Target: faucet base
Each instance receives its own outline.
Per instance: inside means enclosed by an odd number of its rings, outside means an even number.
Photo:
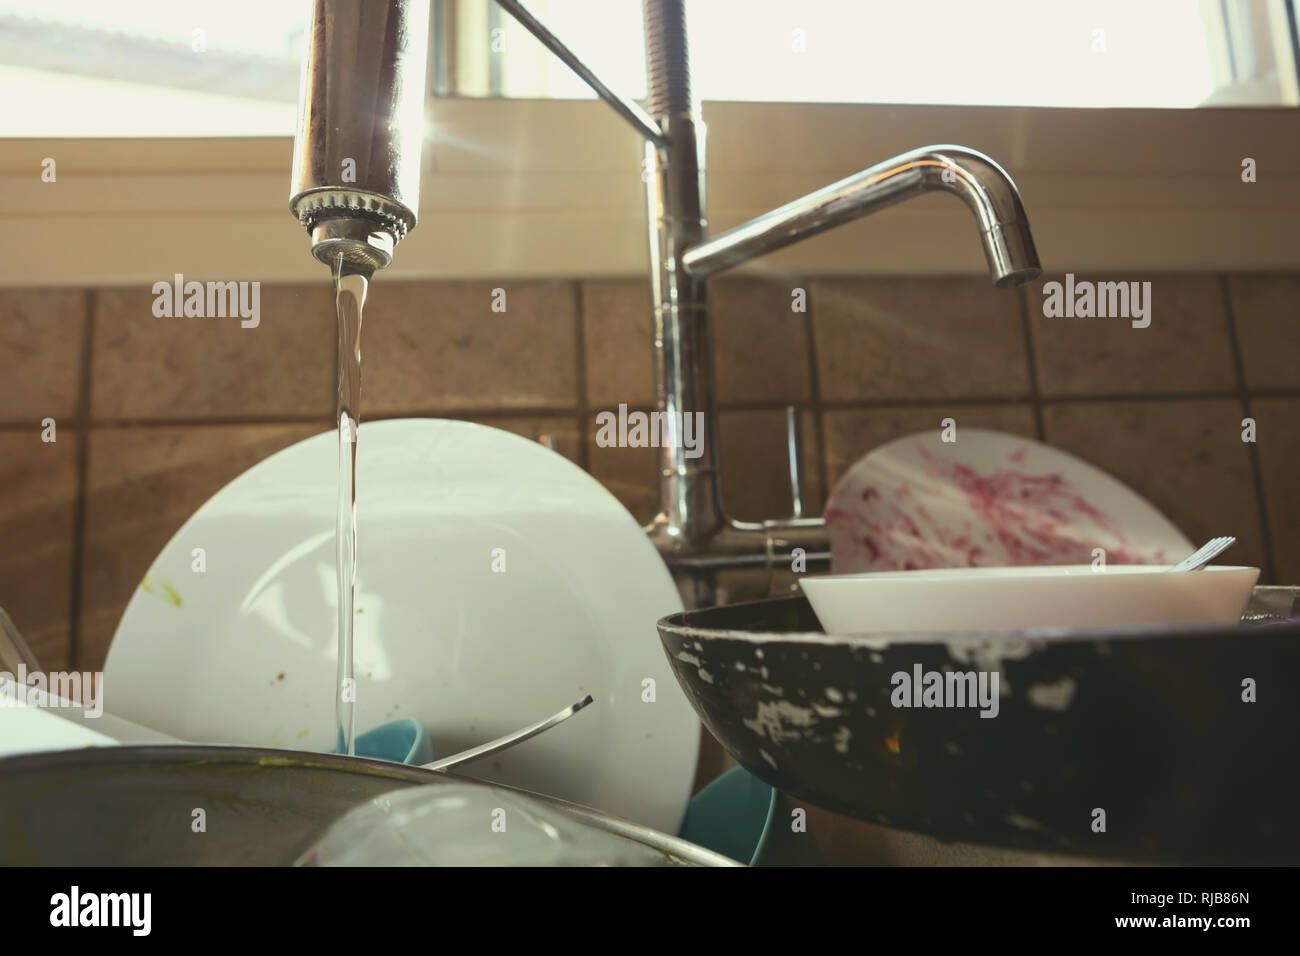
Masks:
[[[818,518],[760,522],[744,522],[728,519],[709,535],[693,538],[670,526],[662,513],[644,529],[669,569],[688,609],[697,609],[727,602],[733,597],[758,598],[770,596],[778,585],[787,589],[803,573],[827,572],[831,564],[824,521]]]

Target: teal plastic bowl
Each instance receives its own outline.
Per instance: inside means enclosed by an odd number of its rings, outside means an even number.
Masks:
[[[356,737],[353,747],[357,756],[419,766],[434,760],[432,745],[422,724],[413,719],[404,718],[383,724]],[[342,753],[342,736],[341,731],[335,753]]]
[[[684,839],[740,862],[755,866],[821,866],[824,862],[817,844],[805,826],[797,830],[786,822],[794,820],[793,812],[798,809],[785,795],[760,780],[743,767],[735,767],[706,786],[691,801],[680,834]]]
[[[682,838],[742,863],[753,864],[758,863],[763,845],[768,838],[778,800],[776,791],[741,767],[735,767],[708,784],[691,800],[680,833]]]

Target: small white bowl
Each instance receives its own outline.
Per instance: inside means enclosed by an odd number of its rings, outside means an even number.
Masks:
[[[809,577],[800,582],[827,634],[900,633],[1004,630],[1047,627],[1089,628],[1165,624],[1229,624],[1238,622],[1260,572],[1257,567],[1211,566],[1196,572],[1167,573],[1161,565],[1119,565],[1096,569],[1089,565],[965,568],[881,572]]]

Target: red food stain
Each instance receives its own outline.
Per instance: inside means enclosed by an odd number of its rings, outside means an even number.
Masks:
[[[938,458],[922,445],[923,472],[912,477],[902,470],[902,480],[885,490],[876,483],[859,492],[844,489],[856,506],[845,507],[844,497],[828,503],[825,515],[837,559],[848,558],[853,569],[915,569],[999,564],[1038,565],[1090,563],[1095,547],[1104,547],[1108,564],[1138,564],[1165,560],[1162,550],[1149,554],[1131,545],[1112,519],[1060,474],[1034,474],[1023,469],[1028,449],[1023,446],[1008,456],[1009,466],[983,474],[967,465]],[[936,490],[922,500],[918,500],[917,490],[927,486]]]

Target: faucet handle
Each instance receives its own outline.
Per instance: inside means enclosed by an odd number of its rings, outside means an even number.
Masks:
[[[796,406],[786,406],[786,426],[787,450],[792,506],[792,518],[803,518],[803,498],[801,474],[802,470],[800,462],[801,432],[799,411]]]

